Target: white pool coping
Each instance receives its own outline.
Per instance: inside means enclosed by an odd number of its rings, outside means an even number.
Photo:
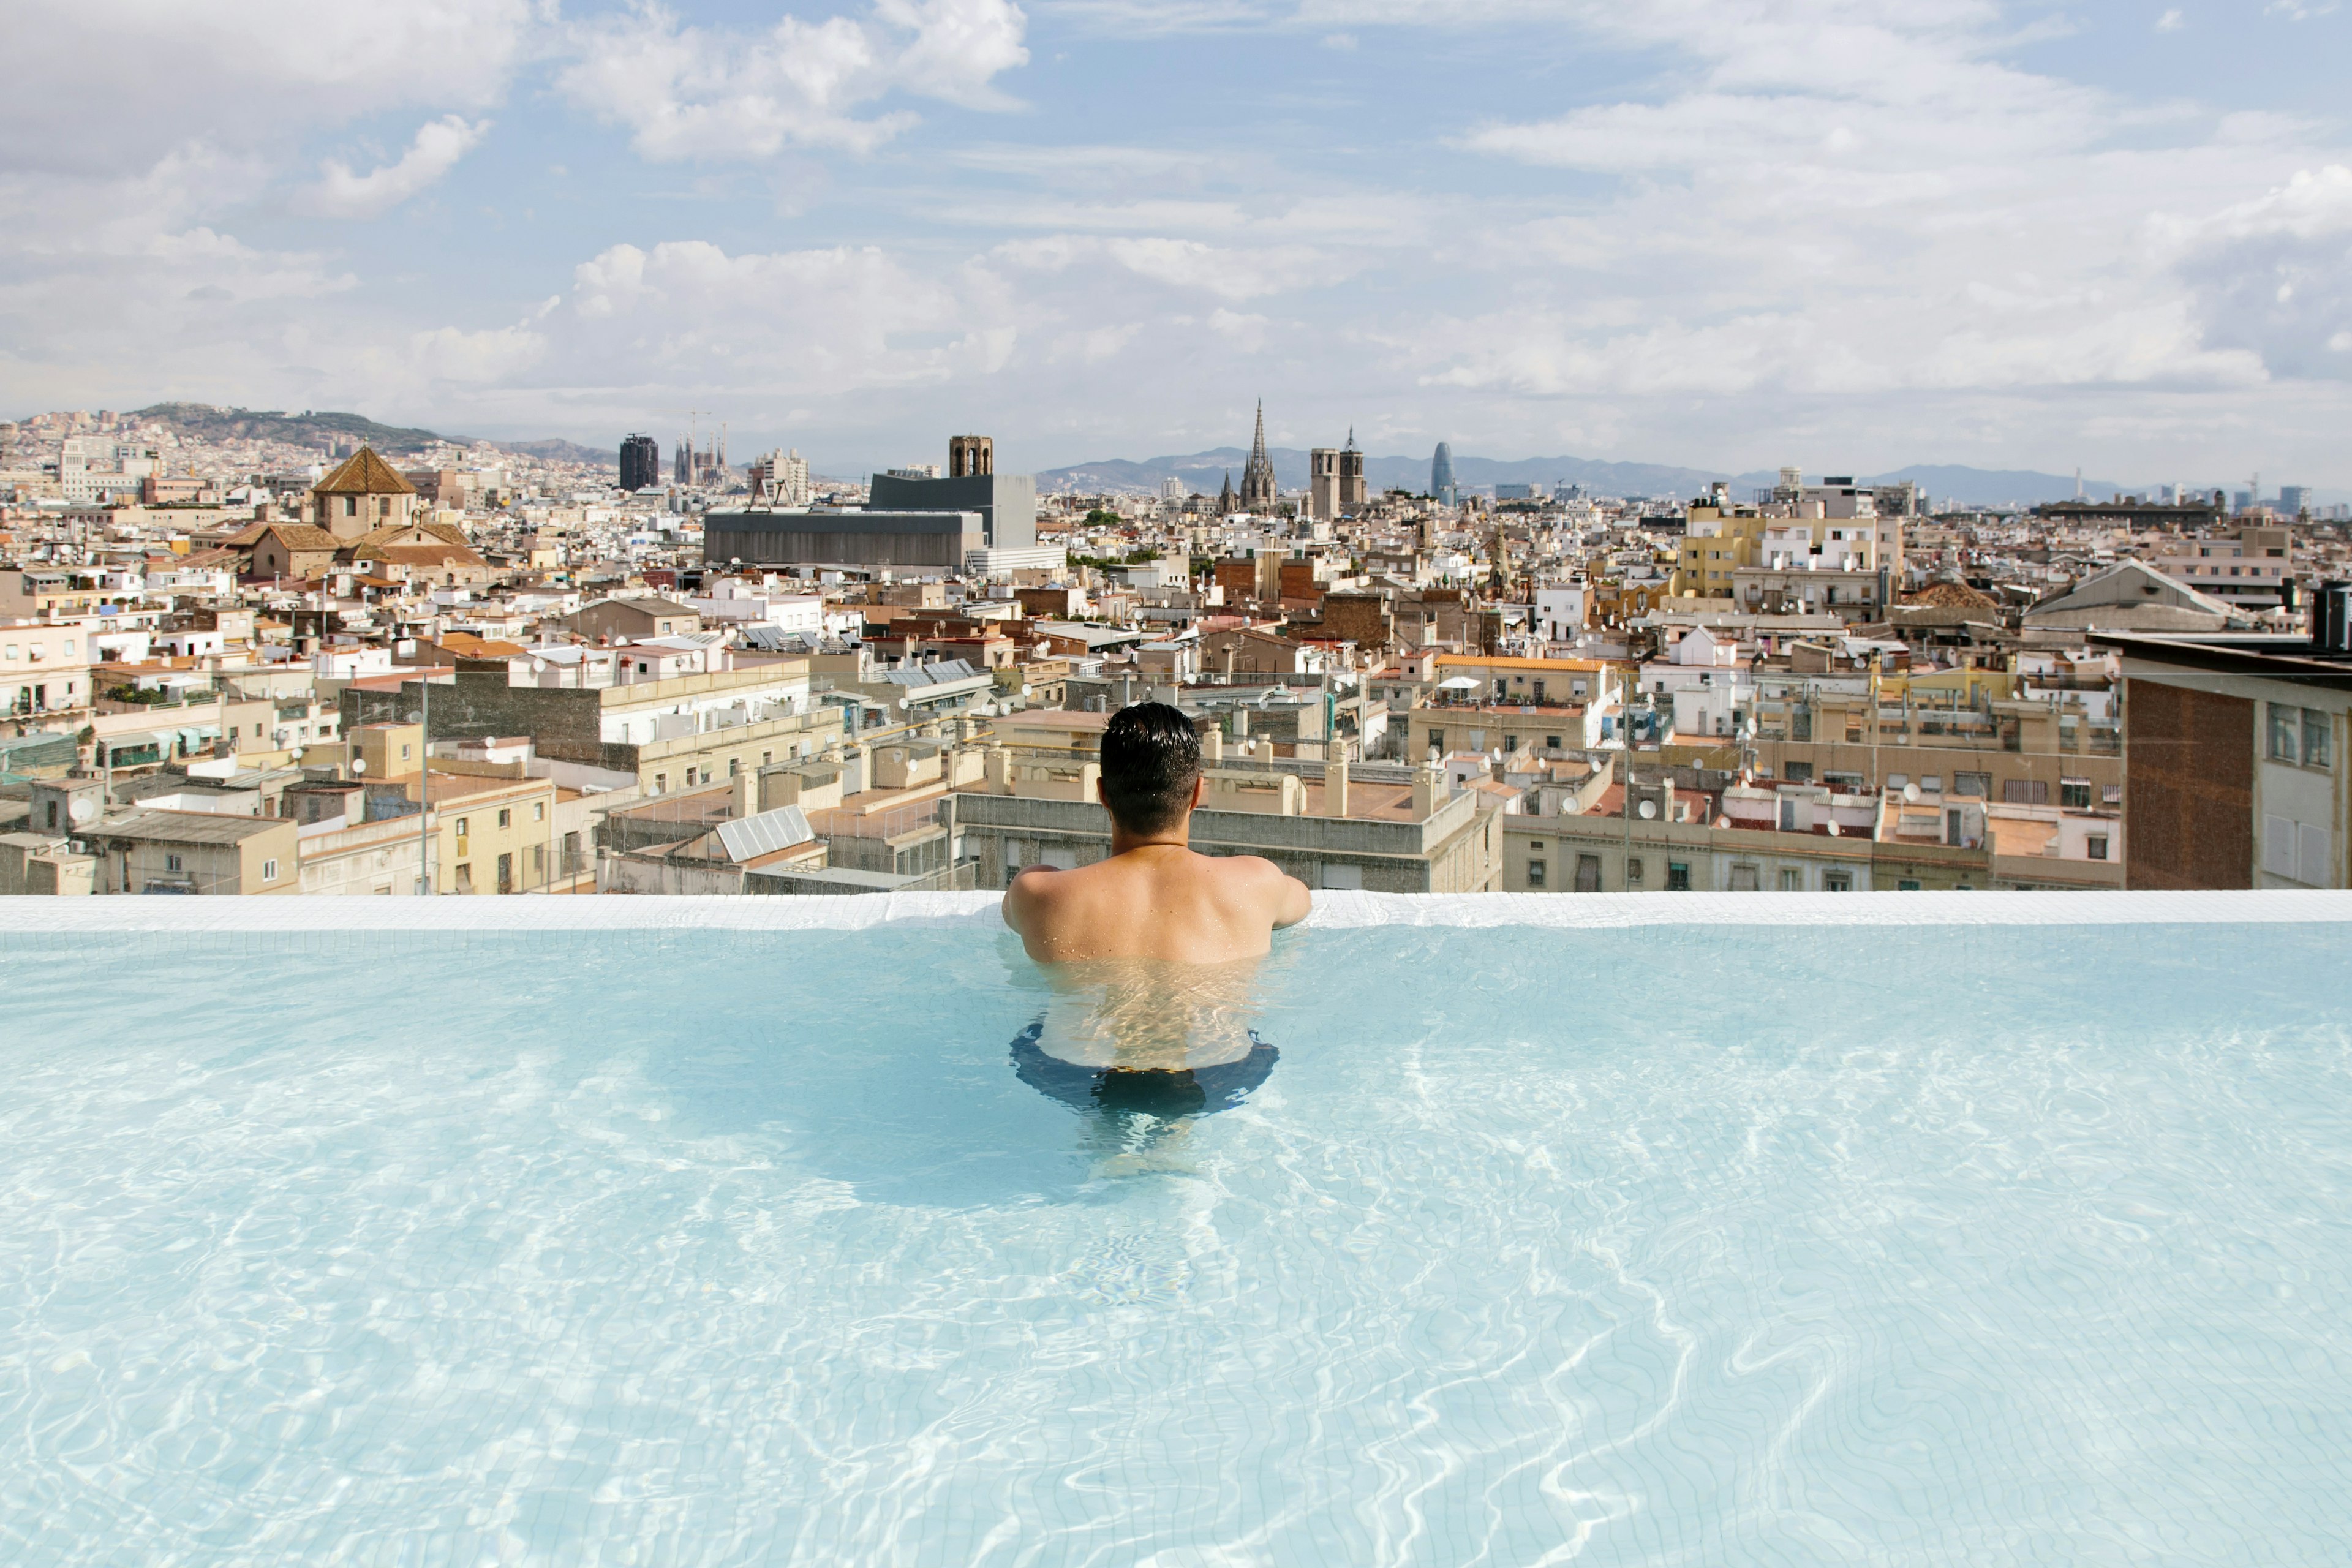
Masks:
[[[2265,890],[2180,892],[2082,892],[1667,893],[1416,895],[1334,891],[1318,894],[1307,926],[1320,930],[1392,926],[1585,929],[1659,926],[2038,926],[2352,922],[2352,891]],[[852,931],[887,924],[993,926],[1001,895],[991,891],[815,897],[451,897],[433,899],[348,897],[125,897],[0,899],[0,936],[124,933],[622,931]]]

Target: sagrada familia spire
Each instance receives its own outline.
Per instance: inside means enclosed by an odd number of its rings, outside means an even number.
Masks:
[[[1241,510],[1255,514],[1271,514],[1278,509],[1278,494],[1274,469],[1266,447],[1261,399],[1257,406],[1256,424],[1252,450],[1245,466],[1238,500]]]

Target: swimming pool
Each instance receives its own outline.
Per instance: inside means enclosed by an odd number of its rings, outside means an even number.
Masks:
[[[2323,1563],[2344,1559],[2352,1492],[2352,901],[2320,894],[2190,900],[1981,895],[1414,900],[1336,898],[1269,964],[1258,1026],[1280,1059],[1236,1107],[1171,1132],[1082,1110],[1021,1080],[1011,1047],[1042,1006],[1034,973],[969,900],[15,900],[0,920],[10,1092],[0,1100],[0,1560],[14,1563],[467,1563],[1045,1564]]]

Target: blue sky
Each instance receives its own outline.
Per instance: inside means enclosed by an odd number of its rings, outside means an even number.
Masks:
[[[0,109],[0,374],[9,412],[188,397],[262,406],[346,408],[472,435],[671,437],[688,407],[719,411],[737,453],[788,443],[832,473],[939,457],[952,431],[992,432],[1009,467],[1181,451],[1244,440],[1257,396],[1277,443],[1425,449],[1867,472],[1917,461],[2085,470],[2126,481],[2352,483],[2352,145],[2338,102],[2352,14],[2321,3],[2021,7],[1965,0],[888,0],[625,7],[490,0],[383,0],[363,6],[271,0],[19,0],[17,55],[50,64]]]

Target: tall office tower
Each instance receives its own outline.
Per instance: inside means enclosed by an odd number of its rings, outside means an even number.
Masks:
[[[1261,400],[1258,405],[1252,451],[1246,462],[1238,499],[1240,510],[1255,514],[1272,514],[1278,508],[1278,489],[1272,463],[1266,448]]]
[[[620,488],[625,491],[635,491],[660,485],[661,466],[658,442],[648,435],[633,433],[624,440],[619,450]]]
[[[1339,453],[1339,507],[1343,515],[1360,515],[1369,501],[1363,455],[1356,444],[1350,426],[1347,444]]]
[[[950,439],[949,479],[989,477],[993,475],[992,437],[982,436],[958,436]]]
[[[2283,485],[2279,489],[2278,510],[2283,516],[2293,517],[2305,510],[2309,500],[2309,487]]]
[[[1444,504],[1456,504],[1458,494],[1449,444],[1441,440],[1436,446],[1432,463],[1431,495]]]
[[[691,486],[694,481],[694,456],[690,438],[681,437],[676,446],[674,466],[674,482],[682,487]]]

